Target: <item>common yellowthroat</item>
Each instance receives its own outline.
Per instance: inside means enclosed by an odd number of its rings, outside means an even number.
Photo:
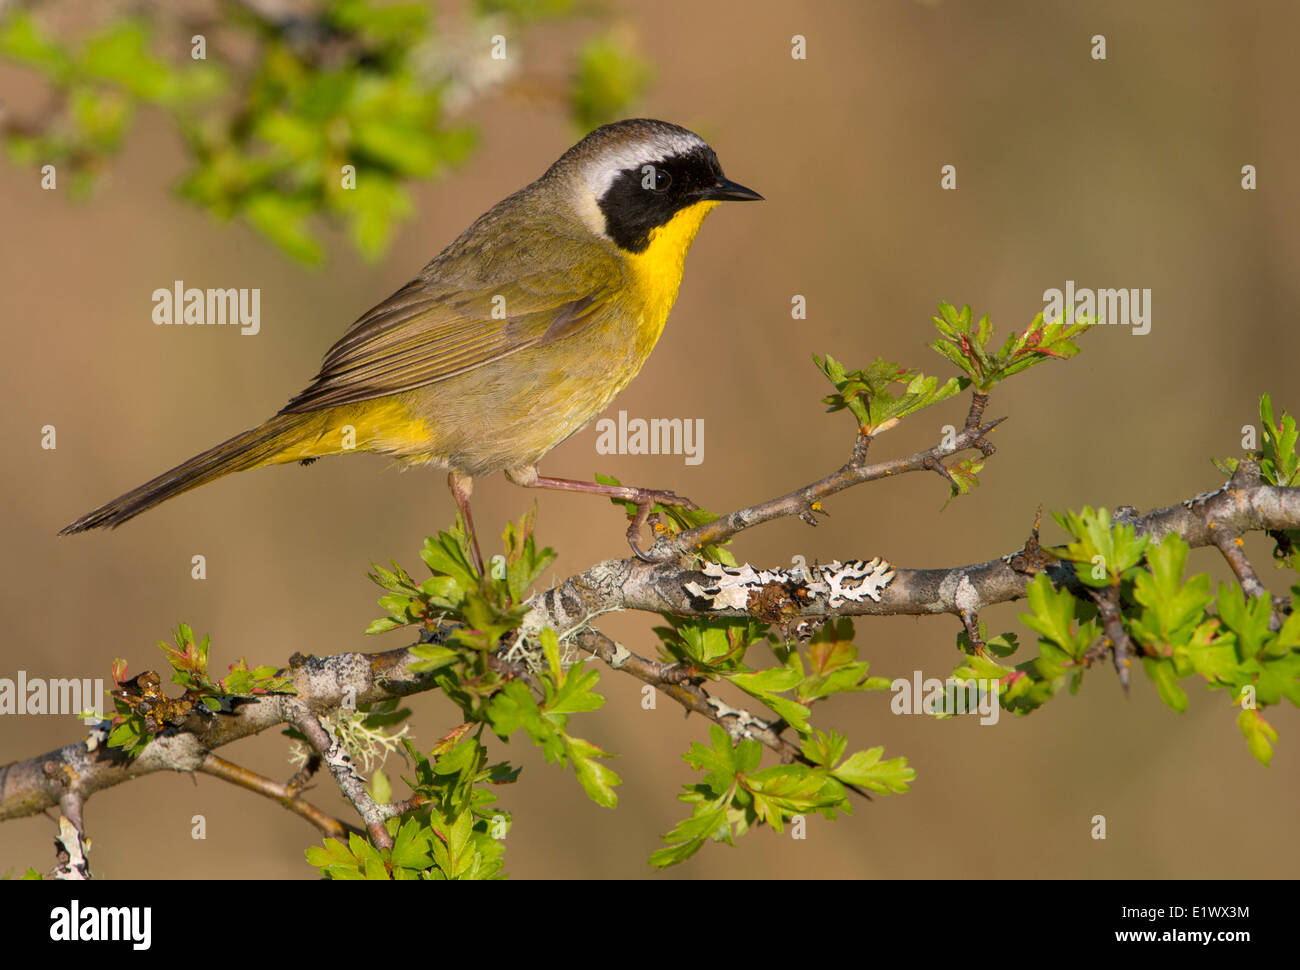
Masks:
[[[655,503],[691,505],[670,492],[543,477],[535,465],[546,453],[590,422],[636,376],[656,343],[678,293],[685,257],[704,217],[722,201],[761,200],[761,195],[726,178],[710,145],[681,126],[639,118],[599,127],[562,155],[542,177],[492,207],[402,288],[359,318],[327,353],[318,376],[271,419],[179,465],[76,520],[59,534],[116,526],[176,495],[236,471],[317,458],[357,450],[450,469],[449,485],[472,536],[469,501],[474,477],[502,471],[517,485],[595,493],[635,502],[639,510],[626,534],[635,554],[640,526]]]

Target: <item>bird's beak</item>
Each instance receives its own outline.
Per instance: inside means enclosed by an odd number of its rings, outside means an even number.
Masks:
[[[701,197],[705,200],[728,201],[763,201],[763,196],[753,190],[727,179],[723,176],[719,176],[714,186],[704,190]]]

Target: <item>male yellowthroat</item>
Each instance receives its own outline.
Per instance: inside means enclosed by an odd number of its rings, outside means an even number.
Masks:
[[[687,252],[704,217],[723,200],[760,200],[758,193],[726,179],[712,149],[692,131],[661,121],[636,119],[599,127],[562,155],[541,178],[492,207],[405,286],[363,315],[327,353],[318,376],[271,419],[179,465],[69,524],[60,534],[115,526],[176,495],[232,472],[342,453],[346,450],[369,451],[450,469],[449,486],[472,534],[469,501],[473,477],[502,471],[518,485],[597,493],[637,503],[627,539],[636,555],[638,530],[655,503],[691,505],[669,492],[542,477],[535,467],[541,457],[593,419],[636,376],[659,338],[678,291]]]

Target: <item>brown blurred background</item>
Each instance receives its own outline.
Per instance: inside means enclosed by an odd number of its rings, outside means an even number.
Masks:
[[[722,208],[700,232],[674,314],[654,356],[609,413],[705,419],[705,459],[597,455],[592,426],[552,452],[546,473],[584,478],[597,471],[686,494],[719,512],[781,493],[839,465],[853,443],[849,418],[824,415],[814,351],[861,367],[877,355],[941,373],[927,319],[942,298],[989,313],[1001,329],[1024,327],[1054,285],[1152,288],[1153,327],[1142,339],[1117,326],[1090,333],[1078,360],[1036,368],[993,396],[991,415],[1009,415],[977,491],[941,510],[947,491],[932,477],[882,483],[837,496],[823,528],[778,522],[741,537],[735,554],[758,564],[880,555],[908,568],[963,564],[1011,552],[1025,539],[1037,508],[1171,504],[1220,483],[1209,457],[1236,453],[1261,391],[1293,411],[1300,338],[1288,307],[1300,306],[1300,128],[1294,123],[1300,7],[1264,2],[710,3],[664,0],[616,5],[658,73],[640,113],[693,127],[713,143],[729,176],[764,193],[763,204]],[[323,352],[356,316],[400,285],[486,207],[541,173],[574,139],[559,113],[505,95],[477,107],[481,150],[452,178],[418,188],[419,211],[380,266],[367,265],[336,235],[326,271],[302,270],[245,228],[220,226],[168,194],[183,162],[175,135],[146,114],[99,196],[84,205],[39,188],[36,173],[0,163],[0,290],[5,334],[3,447],[0,676],[107,677],[115,655],[137,672],[161,665],[156,644],[181,620],[213,636],[213,665],[399,646],[404,634],[360,635],[378,611],[366,566],[393,556],[414,570],[421,541],[455,514],[440,473],[397,470],[373,455],[238,475],[164,505],[114,533],[55,538],[72,518],[274,412],[314,374]],[[734,849],[711,845],[667,877],[1282,877],[1297,871],[1300,719],[1290,706],[1267,714],[1282,736],[1271,768],[1251,760],[1224,695],[1189,682],[1190,710],[1173,714],[1140,675],[1127,699],[1107,668],[1096,668],[1080,694],[995,726],[890,715],[887,693],[833,699],[815,716],[860,746],[906,755],[919,773],[911,794],[877,799],[834,824],[812,818],[805,841],[755,831]],[[493,749],[525,767],[501,801],[516,814],[506,864],[515,878],[649,876],[645,858],[686,809],[674,795],[694,778],[679,756],[707,727],[666,700],[643,712],[636,681],[602,670],[608,704],[574,729],[619,756],[619,809],[601,810],[525,741]],[[101,876],[310,878],[302,853],[317,832],[274,804],[211,779],[156,775],[95,795],[86,811]],[[538,538],[560,550],[556,578],[625,552],[622,515],[599,499],[542,494]],[[857,640],[876,675],[943,677],[956,660],[952,618],[862,620]],[[150,293],[179,279],[194,287],[261,287],[263,333],[152,325]],[[0,718],[0,763],[34,755],[80,736],[70,718]],[[39,817],[0,824],[0,869],[49,868],[53,821]],[[535,497],[497,478],[479,484],[474,511],[488,542]],[[877,458],[917,450],[965,413],[952,401],[880,439]],[[582,25],[533,30],[524,43],[531,70],[561,72]],[[278,779],[289,776],[284,740],[272,732],[219,753]],[[456,723],[444,699],[412,698],[422,748]],[[638,652],[653,653],[652,617],[606,617],[599,625]],[[1248,547],[1275,592],[1286,588],[1258,539]],[[4,68],[0,93],[22,100],[29,75]],[[1018,629],[1014,605],[986,615],[993,630]],[[348,810],[323,778],[312,797],[340,814]],[[939,191],[939,167],[957,165],[958,191]],[[1199,551],[1192,566],[1226,576],[1215,556]],[[1258,167],[1259,190],[1241,190],[1241,165]],[[790,320],[791,295],[807,296],[808,320]],[[1090,36],[1106,35],[1108,60],[1090,59]],[[1107,816],[1108,840],[1088,837],[1093,814]],[[194,553],[208,557],[207,581],[189,578]],[[39,448],[42,425],[57,426],[57,451]],[[789,57],[794,33],[807,36],[807,61]],[[207,816],[207,841],[189,838],[193,815]]]

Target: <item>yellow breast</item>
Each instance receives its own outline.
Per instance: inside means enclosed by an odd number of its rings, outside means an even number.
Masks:
[[[648,247],[641,252],[624,254],[628,269],[628,287],[633,290],[631,303],[642,307],[642,324],[638,331],[638,355],[643,359],[648,356],[661,334],[678,292],[687,253],[706,215],[720,203],[714,201],[703,201],[680,210],[668,223],[651,231]]]

